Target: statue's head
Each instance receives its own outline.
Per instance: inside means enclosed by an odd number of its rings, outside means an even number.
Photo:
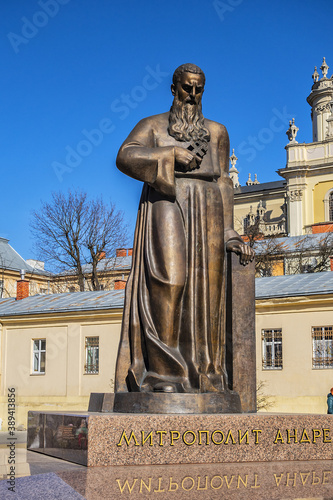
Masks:
[[[201,76],[203,80],[203,85],[205,85],[205,75],[203,71],[197,66],[191,63],[187,63],[178,67],[175,71],[173,75],[173,84],[176,85],[178,81],[179,81],[182,74],[188,72],[188,73],[197,74],[201,75]]]
[[[202,114],[201,101],[205,83],[205,76],[202,70],[198,66],[189,63],[179,66],[175,71],[173,77],[173,82],[171,86],[171,91],[174,97],[173,104],[170,111],[169,122],[169,134],[176,139],[180,141],[189,141],[193,139],[203,138],[209,141],[209,131],[204,125],[204,118]]]

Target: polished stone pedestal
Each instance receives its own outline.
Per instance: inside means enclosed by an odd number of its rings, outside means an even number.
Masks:
[[[333,499],[333,460],[232,463],[159,465],[138,466],[84,467],[28,451],[26,467],[28,477],[17,477],[15,483],[15,493],[8,491],[7,476],[0,483],[0,500],[23,499],[35,499],[52,500],[56,499],[79,500],[150,499],[154,498],[175,500],[180,499],[219,500],[223,499],[234,500],[294,500]]]
[[[193,394],[138,392],[124,393],[117,392],[114,396],[114,404],[113,411],[116,413],[131,413],[140,414],[144,413],[153,414],[210,414],[214,413],[218,414],[241,413],[241,404],[239,394],[228,390],[221,393],[209,393]]]
[[[101,467],[87,468],[85,475],[84,471],[61,473],[57,475],[79,492],[86,500],[123,498],[128,499],[167,499],[174,500],[178,499],[233,500],[307,500],[333,500],[333,467],[332,460],[328,461],[291,462],[287,461],[277,462],[234,463],[195,465],[190,464],[154,466]]]
[[[333,455],[333,419],[331,415],[231,414],[174,414],[162,415],[146,414],[84,413],[66,414],[46,412],[29,412],[28,433],[28,449],[90,466],[144,465],[183,464],[247,462],[265,462],[291,460],[324,460],[331,459]],[[81,431],[86,426],[88,430],[87,434]]]
[[[88,412],[113,412],[114,400],[114,393],[92,393],[91,392],[89,401]]]

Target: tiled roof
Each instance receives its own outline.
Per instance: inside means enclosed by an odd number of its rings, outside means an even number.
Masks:
[[[326,272],[301,274],[293,275],[287,275],[272,277],[256,278],[256,289],[255,293],[256,299],[299,296],[318,295],[333,293],[333,272],[328,271]]]

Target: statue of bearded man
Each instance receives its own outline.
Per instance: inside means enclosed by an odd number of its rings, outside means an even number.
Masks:
[[[232,251],[240,255],[240,262],[245,265],[253,259],[253,252],[233,229],[233,186],[229,174],[229,139],[224,125],[203,118],[201,103],[206,77],[200,68],[192,64],[184,64],[175,70],[171,89],[174,99],[170,112],[146,118],[139,122],[122,145],[117,158],[117,166],[125,174],[144,182],[135,232],[132,269],[126,287],[123,322],[116,371],[116,392],[203,393],[227,391],[227,380],[225,366],[225,252]]]

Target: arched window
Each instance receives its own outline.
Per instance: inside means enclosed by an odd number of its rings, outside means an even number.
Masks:
[[[332,191],[329,196],[329,221],[333,221],[333,191]]]
[[[333,188],[330,189],[330,190],[326,192],[324,199],[325,211],[325,221],[333,221]]]

